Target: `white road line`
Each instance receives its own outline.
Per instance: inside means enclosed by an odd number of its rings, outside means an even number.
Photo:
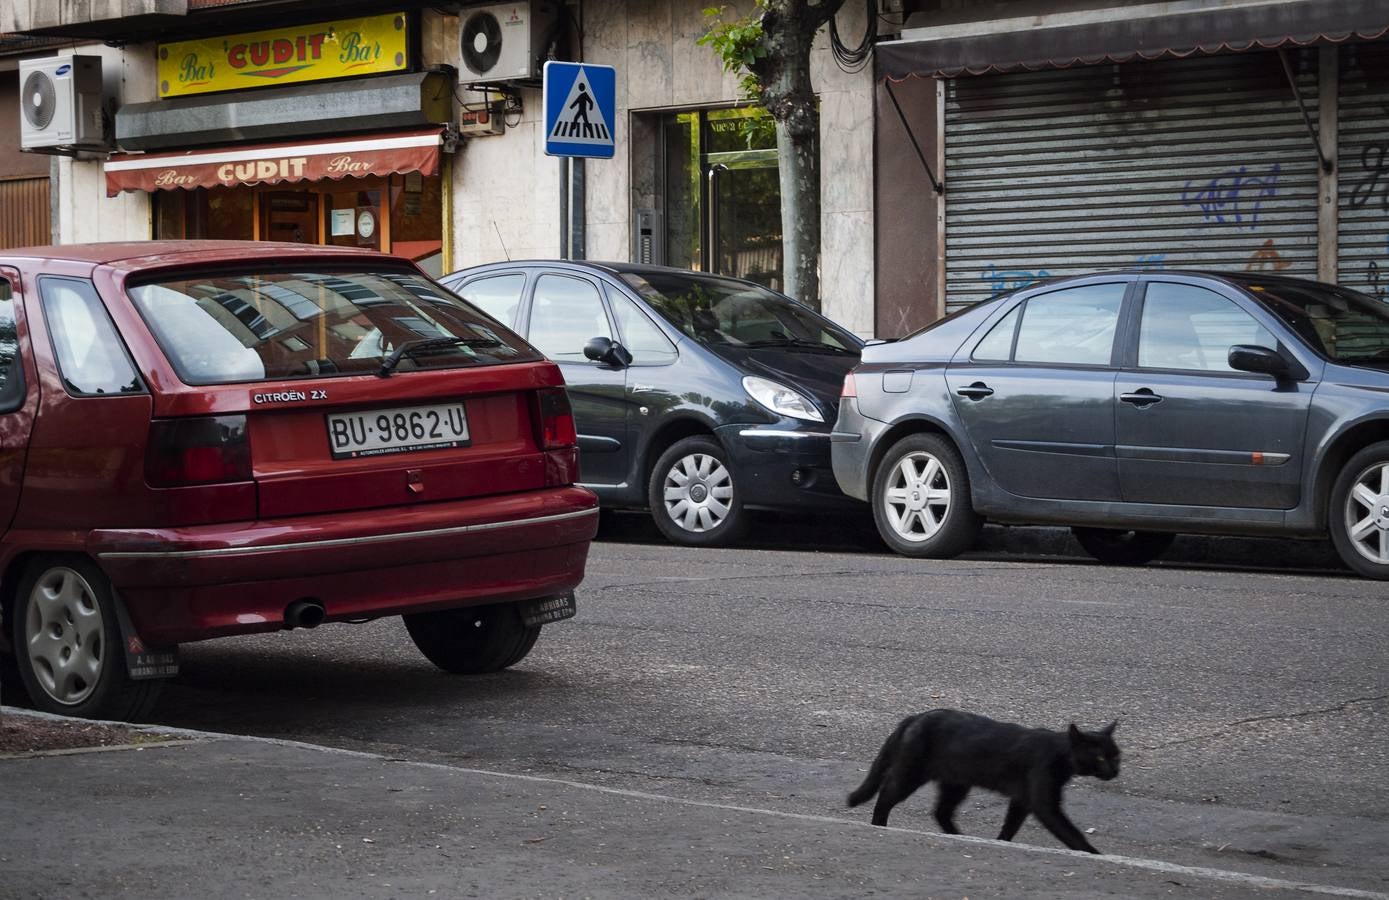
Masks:
[[[324,746],[286,739],[246,736],[151,725],[133,726],[129,723],[73,720],[27,710],[0,707],[5,714],[26,715],[49,719],[113,725],[184,737],[221,741],[244,741],[338,755],[448,773],[460,773],[539,784],[546,784],[659,803],[702,808],[838,826],[920,836],[937,841],[986,846],[1008,852],[1063,857],[1076,863],[1085,862],[1205,879],[1261,889],[1289,891],[1366,900],[1389,900],[1388,893],[1262,876],[1234,871],[1177,864],[1160,860],[1104,854],[1097,855],[1066,849],[1000,841],[965,835],[954,835],[888,826],[880,829],[864,821],[699,800],[606,786],[546,776],[530,775],[404,759],[376,753]]]

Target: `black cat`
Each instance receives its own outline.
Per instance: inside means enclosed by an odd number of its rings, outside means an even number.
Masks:
[[[848,806],[857,806],[878,794],[872,824],[884,827],[891,809],[929,781],[938,781],[939,792],[934,815],[944,833],[959,834],[952,816],[973,786],[1007,795],[1010,802],[998,840],[1011,841],[1030,812],[1054,835],[1072,850],[1099,853],[1061,810],[1062,789],[1075,774],[1110,780],[1118,775],[1120,751],[1112,737],[1117,721],[1099,731],[1085,732],[1071,724],[1066,732],[1020,726],[957,710],[940,709],[905,718],[881,748],[863,784],[848,796]]]

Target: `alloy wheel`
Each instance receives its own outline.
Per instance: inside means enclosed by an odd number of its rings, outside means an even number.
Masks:
[[[918,450],[905,455],[897,462],[884,487],[884,510],[891,526],[897,535],[906,541],[919,542],[931,539],[941,528],[949,512],[951,503],[951,485],[945,468],[937,457],[930,453]]]
[[[1346,497],[1344,516],[1346,532],[1356,551],[1367,560],[1378,565],[1389,565],[1389,462],[1378,462],[1369,466],[1356,477]]]
[[[663,500],[666,513],[670,520],[686,531],[696,533],[712,531],[727,519],[732,509],[733,487],[732,478],[728,470],[716,456],[703,453],[693,453],[677,460],[667,471],[663,485]]]
[[[92,587],[81,574],[70,568],[59,566],[48,570],[35,584],[30,594],[24,633],[25,648],[33,673],[42,689],[56,702],[66,705],[79,705],[90,696],[98,684],[108,648],[104,644],[104,625],[100,603]]]

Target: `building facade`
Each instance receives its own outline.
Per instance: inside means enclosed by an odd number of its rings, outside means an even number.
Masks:
[[[62,14],[83,4],[59,3],[49,19],[22,18],[16,8],[1,27],[76,37],[103,29],[107,41],[79,46],[80,52],[99,55],[119,86],[114,102],[115,153],[107,159],[58,157],[57,238],[64,242],[158,237],[270,239],[371,247],[410,256],[435,273],[504,258],[579,256],[595,259],[636,258],[733,274],[780,286],[781,250],[776,152],[769,119],[740,98],[735,76],[724,73],[712,50],[695,44],[708,25],[703,1],[588,0],[567,5],[574,30],[565,54],[617,68],[618,110],[614,159],[577,162],[545,156],[540,88],[534,79],[506,85],[502,133],[483,137],[458,136],[454,127],[461,113],[494,105],[504,96],[498,89],[474,90],[458,51],[463,23],[477,5],[402,4],[382,14],[380,4],[203,0],[151,2],[97,5],[94,15],[124,13],[106,22]],[[841,73],[823,40],[813,63],[823,116],[823,309],[863,334],[872,329],[872,72]],[[383,49],[377,66],[328,65],[343,43],[326,33]],[[420,167],[401,159],[400,141],[423,141],[432,132],[437,146]],[[339,155],[351,155],[359,171],[326,170]],[[276,46],[293,57],[276,61]],[[274,73],[309,63],[289,76]]]
[[[1389,285],[1389,9],[1375,0],[1002,0],[877,0],[879,42],[867,67],[843,66],[823,34],[814,51],[813,77],[821,111],[821,307],[863,336],[898,337],[974,300],[1040,277],[1119,267],[1254,268],[1336,281],[1383,296]],[[284,240],[375,248],[414,259],[435,274],[497,259],[564,256],[666,263],[781,285],[781,230],[775,141],[766,113],[745,102],[711,49],[695,43],[709,25],[703,0],[575,0],[548,7],[557,25],[543,53],[617,69],[616,154],[609,160],[572,161],[545,156],[541,92],[535,76],[480,90],[463,59],[467,23],[482,4],[297,0],[3,0],[0,31],[63,40],[63,51],[100,55],[110,82],[115,153],[56,159],[53,231],[60,242],[195,237]],[[837,18],[841,35],[853,42],[868,29],[870,4],[850,0]],[[505,123],[497,134],[458,133],[459,120],[482,112]],[[0,149],[0,162],[20,160],[46,172],[49,159]]]
[[[1266,271],[1331,281],[1384,297],[1389,251],[1389,170],[1384,163],[1389,113],[1389,6],[1360,0],[1305,0],[1102,4],[1061,0],[989,5],[953,4],[908,18],[899,40],[878,46],[878,332],[894,335],[987,296],[1043,277],[1115,268],[1188,268]],[[928,284],[935,305],[923,307],[916,285]]]

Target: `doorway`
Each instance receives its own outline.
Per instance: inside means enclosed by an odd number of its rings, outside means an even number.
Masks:
[[[783,282],[783,261],[779,174],[774,127],[771,118],[760,108],[745,107],[669,114],[662,123],[667,264],[742,278],[779,290]]]
[[[260,193],[260,240],[310,244],[321,244],[318,194],[309,191],[298,190],[294,191],[268,191]]]

